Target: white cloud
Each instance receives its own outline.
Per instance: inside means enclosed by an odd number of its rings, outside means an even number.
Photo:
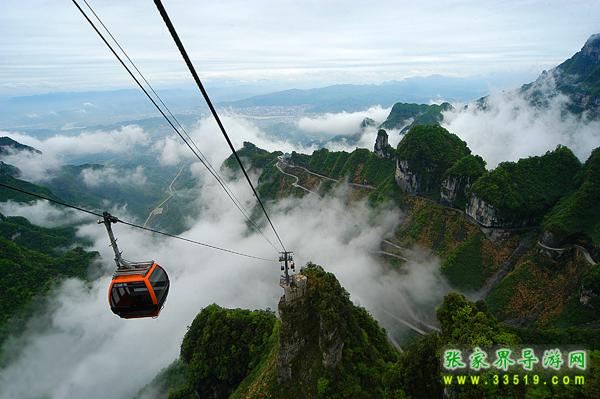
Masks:
[[[293,150],[311,153],[315,149],[301,147],[284,140],[277,140],[268,136],[250,120],[235,114],[229,114],[220,117],[236,150],[242,147],[244,141],[251,142],[260,148],[272,151],[278,150],[288,152]],[[198,121],[196,125],[189,131],[190,136],[203,154],[207,156],[211,164],[217,167],[231,154],[230,150],[215,121],[212,117],[207,117]],[[193,160],[197,159],[186,145],[178,138],[168,136],[156,142],[151,148],[159,153],[159,161],[165,165],[174,165],[184,160]]]
[[[389,114],[391,108],[383,108],[380,106],[374,106],[365,111],[353,112],[327,113],[312,117],[302,117],[296,123],[297,127],[304,132],[315,134],[332,135],[352,135],[361,131],[360,124],[366,118],[370,118],[374,120],[379,124],[383,122]]]
[[[108,166],[109,167],[97,168],[86,168],[81,171],[81,175],[85,184],[90,187],[96,187],[102,184],[109,183],[119,185],[145,185],[147,182],[147,178],[144,172],[144,168],[141,166],[137,166],[134,170],[124,171],[115,169],[114,167]]]
[[[4,202],[0,202],[0,213],[6,216],[21,216],[26,218],[33,224],[49,228],[70,225],[83,221],[90,220],[90,215],[83,214],[74,210],[56,207],[43,200],[36,201],[24,204],[11,201]]]
[[[110,312],[106,297],[112,256],[103,227],[90,223],[80,228],[80,234],[94,240],[94,246],[102,255],[105,275],[88,286],[75,280],[66,281],[51,302],[45,322],[41,315],[20,338],[6,343],[12,359],[0,376],[0,397],[17,397],[25,399],[46,396],[54,398],[129,398],[178,355],[181,340],[195,314],[203,307],[214,302],[226,307],[275,308],[280,294],[278,264],[248,259],[196,246],[183,242],[155,237],[119,224],[113,228],[126,258],[134,260],[155,259],[165,266],[171,279],[172,287],[164,310],[158,319],[122,321]],[[392,233],[401,216],[396,209],[375,213],[364,203],[349,203],[342,189],[335,198],[319,199],[311,196],[303,199],[290,199],[270,208],[274,223],[287,246],[295,252],[298,265],[311,260],[334,272],[356,301],[377,313],[382,305],[395,313],[412,314],[411,304],[439,300],[446,287],[439,277],[439,262],[434,258],[425,258],[421,264],[410,262],[402,274],[382,267],[372,252],[378,249],[381,238]],[[229,202],[223,200],[221,192],[212,183],[199,190],[198,206],[203,206],[202,216],[183,236],[275,260],[277,255],[258,234],[246,234],[243,220]],[[241,182],[231,184],[234,190],[239,193]],[[246,190],[244,201],[251,199]]]
[[[47,138],[38,138],[24,134],[12,132],[0,132],[0,135],[5,135],[23,144],[28,145],[42,151],[42,154],[27,152],[16,152],[3,157],[4,162],[14,165],[20,169],[25,180],[32,181],[41,181],[49,179],[54,172],[70,157],[78,157],[83,155],[104,154],[126,154],[138,146],[147,146],[151,140],[142,128],[136,125],[127,125],[115,130],[107,131],[85,131],[75,136],[59,135],[51,136]]]
[[[256,0],[250,3],[238,1],[203,3],[174,1],[167,6],[202,77],[255,82],[276,79],[294,85],[298,82],[373,82],[434,73],[471,74],[487,73],[500,70],[539,71],[570,56],[600,24],[597,1],[589,0],[575,2],[545,1],[468,2],[464,1],[413,3],[387,0],[378,2],[376,8],[366,2],[308,1],[304,2]],[[6,64],[0,73],[0,88],[42,91],[89,88],[130,87],[130,79],[114,59],[107,57],[106,49],[70,3],[32,0],[30,9],[23,9],[20,0],[4,0],[0,21],[0,29],[5,39],[0,45]],[[98,2],[93,6],[154,84],[189,84],[189,75],[181,63],[175,63],[178,54],[167,31],[155,28],[162,22],[155,9],[138,0],[123,2]],[[204,39],[217,36],[221,39],[213,43]],[[48,24],[38,24],[41,17],[48,19]]]
[[[501,161],[513,161],[532,155],[540,155],[560,144],[568,146],[583,162],[589,156],[592,150],[600,145],[600,121],[590,122],[565,111],[569,101],[566,96],[555,92],[553,78],[538,82],[536,88],[542,91],[549,99],[548,107],[540,109],[532,106],[523,94],[516,92],[496,92],[489,96],[487,110],[481,110],[472,104],[467,107],[456,105],[454,109],[444,113],[443,126],[466,141],[473,152],[482,156],[488,163],[488,168],[493,168]]]
[[[21,143],[31,146],[45,152],[55,155],[60,154],[65,156],[74,154],[78,155],[87,154],[112,153],[125,153],[131,151],[136,145],[147,145],[149,142],[149,137],[140,126],[134,125],[127,125],[114,130],[108,131],[85,131],[77,135],[72,136],[62,135],[57,135],[42,139],[31,136],[18,133],[6,132],[1,132],[6,135]]]

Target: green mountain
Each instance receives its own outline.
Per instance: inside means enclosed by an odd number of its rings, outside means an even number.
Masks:
[[[580,183],[575,191],[561,199],[545,217],[543,223],[544,230],[554,235],[554,241],[571,241],[581,239],[587,242],[592,242],[596,248],[600,248],[600,208],[597,204],[600,204],[600,148],[596,148],[592,153],[575,180]]]
[[[32,152],[36,153],[41,154],[41,152],[34,148],[20,143],[8,137],[4,136],[5,137],[0,137],[0,155],[5,155],[11,152],[26,151]]]
[[[566,106],[567,110],[578,115],[584,113],[591,119],[597,119],[600,115],[600,34],[593,34],[586,42],[580,51],[576,53],[570,58],[549,71],[545,71],[533,82],[522,86],[520,91],[526,96],[533,105],[543,107],[547,106],[550,99],[561,93],[567,96],[570,101]],[[548,89],[556,88],[556,93]],[[481,99],[483,105],[486,99]]]
[[[586,111],[593,117],[596,118],[600,116],[600,34],[593,34],[586,42],[582,49],[570,58],[555,68],[553,72],[556,82],[556,88],[561,92],[568,95],[572,102],[569,107],[572,112],[579,113]]]
[[[386,120],[379,127],[386,129],[398,129],[402,128],[402,133],[410,130],[413,126],[422,125],[438,125],[443,119],[442,112],[452,109],[452,107],[449,103],[445,102],[439,105],[435,104],[430,105],[409,103],[395,103],[392,108]]]
[[[397,146],[397,157],[396,180],[403,190],[410,193],[416,193],[436,199],[440,198],[440,185],[447,170],[456,163],[471,152],[463,140],[438,125],[418,125],[410,129]]]
[[[514,225],[539,223],[544,214],[560,199],[574,191],[577,187],[575,177],[580,172],[581,163],[568,147],[559,146],[553,151],[548,151],[544,156],[535,156],[521,159],[517,162],[504,162],[498,165],[494,170],[478,179],[473,185],[471,190],[472,194],[497,210],[497,217],[506,221],[510,220]]]
[[[6,164],[0,161],[0,182],[17,188],[37,194],[54,199],[59,199],[48,188],[40,186],[18,178],[19,172],[17,168],[11,165]],[[0,188],[0,202],[10,201],[21,202],[28,202],[36,200],[31,196],[8,189]]]
[[[548,397],[571,398],[595,398],[600,390],[600,339],[581,333],[562,334],[552,330],[535,330],[508,327],[496,319],[482,301],[472,302],[456,292],[448,294],[435,312],[441,329],[415,339],[399,352],[390,345],[385,332],[365,310],[352,304],[347,293],[332,274],[313,264],[308,264],[295,279],[297,286],[285,289],[279,304],[280,321],[269,311],[228,310],[212,305],[202,310],[194,320],[183,340],[180,358],[158,375],[138,396],[146,398],[261,398],[439,398],[447,396],[461,398],[544,398]],[[493,351],[499,346],[513,347],[521,344],[546,346],[583,345],[590,351],[589,361],[590,367],[585,374],[586,383],[582,385],[542,384],[463,384],[445,385],[443,376],[453,375],[441,367],[444,351],[449,348],[472,349],[477,346],[488,352],[490,364],[493,360]],[[472,374],[492,382],[496,370]],[[541,378],[550,378],[542,373]]]
[[[229,310],[212,305],[202,310],[193,322],[182,343],[180,360],[162,373],[145,392],[152,392],[153,385],[162,384],[162,390],[155,397],[163,396],[166,389],[170,398],[303,398],[404,398],[402,390],[390,373],[397,361],[399,354],[389,343],[385,332],[365,309],[353,305],[347,293],[332,274],[313,264],[309,264],[300,271],[304,277],[299,279],[296,287],[286,291],[279,304],[280,322],[272,313],[263,311]],[[172,374],[177,367],[179,372]]]
[[[285,162],[278,162],[276,153],[270,153],[269,162],[262,162],[268,153],[252,149],[257,156],[255,165],[263,165],[259,181],[259,190],[264,199],[275,200],[289,196],[305,196],[308,189],[319,195],[329,195],[335,186],[346,181],[350,183],[350,200],[369,199],[370,204],[375,207],[384,202],[390,202],[402,210],[404,217],[392,239],[400,247],[422,246],[429,249],[441,258],[441,271],[454,288],[466,292],[481,292],[493,315],[512,324],[538,326],[542,328],[579,326],[600,321],[600,315],[593,304],[600,295],[595,264],[600,257],[594,231],[600,221],[594,205],[598,200],[594,187],[597,149],[583,167],[568,148],[561,146],[543,155],[500,164],[495,170],[487,171],[481,157],[472,154],[464,142],[440,126],[415,126],[404,136],[392,158],[385,158],[365,149],[358,149],[351,153],[321,149],[309,154],[292,153]],[[384,261],[392,267],[402,269],[404,253],[395,247],[382,242],[382,249],[394,256],[384,256]],[[555,245],[547,239],[550,232],[561,239],[554,252],[537,245]],[[252,165],[252,156],[245,159]]]

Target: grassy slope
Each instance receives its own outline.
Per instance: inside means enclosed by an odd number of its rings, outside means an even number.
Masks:
[[[415,197],[408,199],[408,216],[395,233],[396,240],[407,245],[417,244],[432,249],[435,254],[441,257],[442,265],[442,271],[454,288],[465,290],[474,290],[480,288],[486,280],[508,257],[516,247],[519,237],[514,237],[505,241],[494,243],[487,238],[475,225],[464,218],[460,212],[440,205],[428,199]]]
[[[555,263],[538,252],[538,248],[534,248],[519,260],[512,271],[491,291],[486,301],[494,313],[501,319],[530,319],[534,326],[545,327],[553,325],[567,326],[581,324],[588,321],[596,321],[600,319],[600,313],[587,311],[585,307],[579,303],[579,290],[582,279],[592,268],[579,253],[573,252],[565,255]]]

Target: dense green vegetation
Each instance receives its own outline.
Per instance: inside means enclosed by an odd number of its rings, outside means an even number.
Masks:
[[[441,325],[441,333],[431,333],[405,348],[398,363],[395,368],[396,374],[409,397],[420,398],[436,398],[445,396],[461,398],[587,398],[596,398],[600,392],[600,352],[596,350],[591,352],[591,370],[585,374],[585,385],[553,385],[549,384],[529,385],[497,384],[462,385],[443,386],[441,375],[446,374],[440,366],[440,360],[444,350],[450,347],[465,348],[471,350],[475,346],[490,350],[495,345],[504,345],[511,346],[523,343],[545,345],[564,345],[568,344],[583,345],[590,349],[596,349],[595,345],[590,348],[584,336],[578,335],[559,334],[550,330],[512,329],[498,322],[489,312],[482,301],[472,303],[459,294],[449,293],[437,311],[437,317]],[[479,374],[491,381],[494,371]]]
[[[439,199],[441,181],[447,170],[456,162],[471,153],[465,142],[455,135],[450,133],[441,126],[415,126],[406,134],[400,142],[397,149],[397,156],[400,161],[406,161],[411,171],[418,176],[418,190],[420,194],[428,196],[434,199]]]
[[[344,151],[334,152],[324,148],[314,151],[311,156],[294,152],[291,155],[291,160],[294,165],[302,166],[314,172],[337,179],[341,179],[348,178],[351,182],[376,186],[382,183],[392,175],[394,170],[394,159],[380,158],[371,151],[364,149],[357,149],[350,153]]]
[[[380,127],[386,129],[396,129],[401,127],[406,124],[409,119],[413,119],[410,127],[418,125],[435,125],[440,123],[443,119],[442,112],[451,109],[451,105],[445,102],[439,105],[435,104],[430,105],[424,104],[398,103],[394,104],[386,120],[382,123]]]
[[[255,145],[249,142],[244,142],[242,148],[236,151],[244,163],[244,166],[247,170],[251,168],[257,168],[261,169],[264,168],[279,156],[284,154],[279,151],[271,152],[259,148]],[[239,165],[233,154],[224,161],[222,166],[233,171],[239,171]]]
[[[8,164],[1,163],[0,168],[0,182],[20,189],[54,199],[59,199],[50,190],[44,187],[19,179],[15,175],[15,168]],[[25,202],[35,201],[36,199],[26,194],[21,193],[8,189],[0,187],[0,202],[10,201]]]
[[[560,200],[556,205],[546,216],[543,222],[543,228],[552,233],[561,240],[582,238],[600,249],[600,148],[596,148],[591,154],[577,180],[582,182],[576,191]]]
[[[500,213],[501,217],[511,220],[516,219],[533,223],[538,222],[544,214],[562,197],[574,191],[576,187],[576,182],[575,178],[581,167],[579,160],[567,147],[559,146],[553,151],[548,151],[544,156],[537,156],[521,159],[517,162],[504,162],[491,172],[483,176],[472,185],[472,192],[482,199],[496,208]]]
[[[403,398],[403,393],[391,371],[399,355],[388,343],[386,333],[364,309],[354,306],[334,275],[326,272],[319,266],[310,264],[302,270],[309,280],[307,293],[301,301],[281,305],[281,323],[276,321],[274,314],[266,311],[231,310],[212,305],[202,310],[191,325],[182,343],[180,359],[166,369],[140,393],[158,391],[157,397],[168,391],[170,399],[202,397],[211,398],[287,398]],[[280,385],[276,381],[277,353],[283,341],[298,341],[300,346],[292,368],[294,389],[290,390],[288,384]],[[324,354],[328,347],[337,342],[343,343],[341,360],[333,367],[324,366]]]
[[[485,165],[486,167],[486,162],[480,156],[476,155],[469,154],[460,159],[453,164],[446,172],[446,177],[452,176],[453,177],[466,177],[470,178],[474,181],[481,176],[486,173]]]
[[[450,180],[456,184],[455,188],[456,192],[455,197],[449,205],[459,209],[464,209],[467,204],[470,185],[486,173],[485,162],[480,156],[469,154],[455,162],[452,167],[446,171],[444,178]],[[445,190],[443,186],[441,190]]]
[[[282,321],[280,332],[280,341],[294,339],[296,333],[306,341],[302,351],[302,355],[295,358],[292,364],[292,378],[298,382],[294,391],[279,397],[300,398],[320,397],[333,398],[390,398],[402,393],[399,389],[393,391],[387,380],[389,369],[397,359],[397,353],[388,342],[386,333],[368,313],[365,309],[355,306],[350,300],[348,292],[341,286],[333,274],[324,271],[322,267],[310,263],[301,270],[308,279],[308,289],[304,300],[290,304],[280,304],[280,313]],[[324,353],[341,343],[343,344],[341,358],[336,365],[326,367],[323,363]]]
[[[442,271],[454,288],[468,291],[480,288],[491,273],[491,260],[486,258],[482,250],[482,242],[485,237],[482,232],[479,232],[457,246],[455,251],[450,254],[442,263]]]
[[[0,214],[0,268],[2,275],[0,282],[0,343],[10,333],[16,331],[22,327],[36,301],[40,299],[62,278],[71,277],[86,278],[88,269],[98,255],[94,252],[86,252],[80,247],[73,247],[78,241],[75,237],[75,229],[70,227],[47,229],[30,224],[24,217],[6,217]]]
[[[267,311],[252,311],[240,309],[225,309],[213,304],[205,308],[197,315],[185,336],[182,343],[180,360],[162,373],[161,378],[155,383],[170,386],[169,398],[207,397],[214,398],[228,398],[241,381],[258,365],[267,347],[276,322],[275,314]]]

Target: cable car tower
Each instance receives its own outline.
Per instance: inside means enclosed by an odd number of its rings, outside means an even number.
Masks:
[[[281,271],[283,272],[280,279],[280,284],[282,287],[289,286],[291,281],[290,276],[290,270],[292,274],[295,273],[295,264],[293,258],[293,252],[289,251],[280,252],[279,260],[281,263]]]

